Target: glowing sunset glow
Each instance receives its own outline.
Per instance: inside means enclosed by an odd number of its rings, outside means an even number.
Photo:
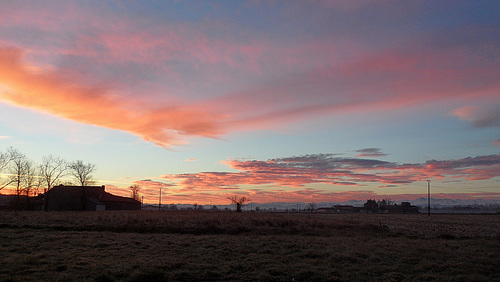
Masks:
[[[0,4],[0,153],[12,146],[36,162],[49,153],[70,161],[79,160],[96,164],[95,178],[112,193],[129,196],[128,186],[138,184],[146,203],[157,203],[160,186],[165,203],[228,204],[227,195],[242,194],[259,203],[280,202],[340,202],[354,199],[385,198],[404,200],[425,196],[427,178],[432,180],[435,198],[500,200],[500,21],[500,3],[484,1],[458,2],[330,1],[206,1],[194,2],[160,1],[122,2],[102,1],[57,3],[34,1],[13,1]]]

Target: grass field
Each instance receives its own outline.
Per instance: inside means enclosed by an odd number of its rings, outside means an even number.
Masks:
[[[500,281],[500,215],[494,215],[415,215],[346,214],[342,215],[316,214],[289,214],[174,211],[165,212],[136,211],[126,212],[0,212],[0,281],[139,281],[192,280],[281,281],[467,281]]]

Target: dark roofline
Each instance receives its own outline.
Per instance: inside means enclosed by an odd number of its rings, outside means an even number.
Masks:
[[[109,203],[113,202],[118,203],[118,202],[137,203],[141,202],[132,198],[115,195],[105,191],[105,185],[99,186],[67,186],[60,184],[62,185],[55,186],[45,193],[50,194],[54,189],[54,192],[61,189],[66,189],[72,192],[76,192],[90,193],[85,197],[89,199],[92,198],[97,200],[103,203]],[[98,194],[98,198],[96,199],[97,194]]]

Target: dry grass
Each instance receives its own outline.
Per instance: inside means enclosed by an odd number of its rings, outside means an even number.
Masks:
[[[500,249],[499,216],[459,215],[450,216],[398,215],[330,215],[292,214],[180,212],[143,212],[7,213],[0,213],[0,281],[154,281],[177,280],[296,281],[350,281],[354,280],[397,281],[403,280],[476,281],[499,281]]]
[[[265,235],[277,234],[298,235],[332,235],[341,232],[358,231],[375,232],[380,228],[378,223],[376,224],[354,221],[348,219],[334,220],[309,214],[244,213],[222,212],[166,211],[168,212],[152,211],[111,211],[109,212],[54,212],[50,213],[36,212],[0,213],[0,227],[43,229],[66,231],[101,231],[147,233],[211,234],[242,234]]]

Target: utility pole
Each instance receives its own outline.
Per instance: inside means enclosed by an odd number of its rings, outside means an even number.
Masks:
[[[161,186],[160,186],[159,201],[159,207],[158,207],[160,211],[161,209]]]
[[[430,186],[431,180],[427,180],[428,188],[427,186],[428,190],[428,202],[427,200],[428,204],[428,215],[430,218]]]

